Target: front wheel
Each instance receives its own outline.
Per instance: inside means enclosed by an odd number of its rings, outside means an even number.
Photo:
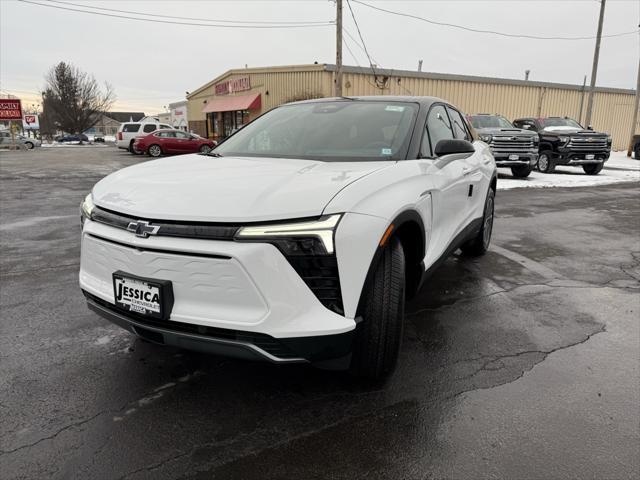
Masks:
[[[200,153],[207,154],[211,151],[211,147],[207,145],[204,145],[199,148]]]
[[[513,176],[517,178],[525,178],[529,176],[532,170],[532,168],[528,165],[520,165],[522,166],[517,166],[511,167],[511,171]]]
[[[31,150],[32,149],[34,148],[34,144],[31,142],[25,142],[25,144],[26,148]]]
[[[596,175],[600,173],[603,168],[604,164],[605,163],[600,163],[596,164],[589,164],[583,165],[583,169],[586,175]]]
[[[490,188],[485,203],[484,213],[482,221],[482,227],[476,236],[465,243],[461,247],[462,252],[466,255],[473,256],[477,256],[484,255],[488,250],[490,244],[493,226],[494,214],[494,206],[495,194],[494,189]]]
[[[552,173],[555,169],[555,163],[552,157],[552,152],[547,150],[540,153],[537,165],[540,172],[545,173]]]
[[[156,144],[153,144],[155,145],[151,145],[148,149],[148,152],[149,156],[154,157],[158,157],[162,154],[162,150],[160,146]]]
[[[358,325],[355,338],[350,368],[351,373],[356,376],[373,380],[378,379],[391,372],[395,366],[399,353],[403,329],[405,293],[405,259],[402,246],[398,238],[392,238],[389,243],[384,249],[374,272],[371,282],[367,285],[363,295],[363,301],[362,322]]]

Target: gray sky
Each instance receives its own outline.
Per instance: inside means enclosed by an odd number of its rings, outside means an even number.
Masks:
[[[185,91],[191,91],[231,68],[311,63],[335,63],[335,26],[288,29],[258,29],[220,28],[153,23],[72,12],[10,0],[0,0],[0,94],[10,93],[22,97],[25,104],[34,103],[37,93],[44,85],[43,75],[53,65],[62,60],[72,62],[98,79],[112,83],[118,97],[114,110],[141,110],[151,114],[159,112],[166,103],[183,99]],[[531,80],[580,84],[584,75],[590,73],[595,40],[566,41],[507,38],[432,25],[416,20],[394,16],[351,3],[370,54],[385,68],[416,70],[419,58],[424,60],[423,71],[512,78],[523,78],[525,69],[531,69]],[[595,36],[599,7],[598,0],[421,0],[405,1],[362,0],[378,7],[485,30],[540,36]],[[328,0],[273,1],[269,0],[171,0],[109,1],[65,0],[76,4],[165,15],[209,19],[269,21],[335,21],[335,4]],[[640,45],[640,36],[634,35],[602,39],[597,85],[635,89]],[[603,35],[636,30],[640,21],[640,0],[607,0]],[[363,51],[346,36],[346,41],[361,65],[368,65]],[[345,2],[344,20],[346,29],[357,38],[357,32]],[[356,66],[356,61],[345,47],[343,63]],[[32,0],[43,4],[48,0]],[[88,8],[65,5],[70,8]]]

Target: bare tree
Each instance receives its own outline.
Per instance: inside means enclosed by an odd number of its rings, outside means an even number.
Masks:
[[[106,82],[103,90],[93,76],[81,70],[70,63],[60,62],[49,70],[45,77],[46,86],[43,92],[43,115],[49,128],[54,127],[68,133],[79,134],[95,125],[100,119],[101,115],[108,111],[115,101],[115,95],[111,86]]]

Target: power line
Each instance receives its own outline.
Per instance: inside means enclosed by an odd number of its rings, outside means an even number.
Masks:
[[[367,7],[376,10],[390,14],[419,20],[434,25],[449,27],[477,33],[491,34],[511,38],[522,38],[540,40],[564,40],[568,41],[585,40],[590,40],[596,38],[595,36],[575,37],[543,36],[519,34],[512,34],[489,30],[484,30],[461,25],[437,21],[407,13],[399,12],[386,9],[366,3],[360,0],[353,0],[353,2]],[[606,35],[602,35],[602,37],[617,37],[635,34],[639,31],[637,30]]]
[[[246,21],[230,20],[214,19],[187,17],[174,16],[157,14],[126,10],[122,10],[103,7],[99,7],[88,5],[56,0],[48,0],[48,2],[70,6],[120,13],[131,14],[150,17],[167,18],[178,20],[216,22],[220,23],[241,24],[266,24],[287,25],[291,24],[300,25],[304,24],[305,25],[323,24],[332,23],[329,21]]]
[[[179,25],[208,27],[231,28],[254,29],[269,29],[292,28],[303,28],[333,26],[334,24],[330,22],[322,24],[286,25],[239,25],[223,24],[203,23],[181,22],[166,20],[158,20],[147,18],[139,18],[123,15],[119,15],[107,13],[97,12],[54,5],[49,3],[40,3],[30,0],[17,0],[21,2],[39,6],[94,15],[138,21],[155,23]]]
[[[375,78],[376,72],[373,63],[367,49],[366,44],[364,40],[359,26],[353,10],[351,4],[349,0],[347,0],[347,4],[349,9],[355,25],[360,39],[371,68]]]

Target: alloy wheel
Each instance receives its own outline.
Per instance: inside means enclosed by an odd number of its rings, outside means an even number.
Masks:
[[[485,210],[484,220],[483,237],[483,244],[485,248],[488,248],[491,239],[492,229],[494,214],[494,201],[493,197],[489,196]]]

